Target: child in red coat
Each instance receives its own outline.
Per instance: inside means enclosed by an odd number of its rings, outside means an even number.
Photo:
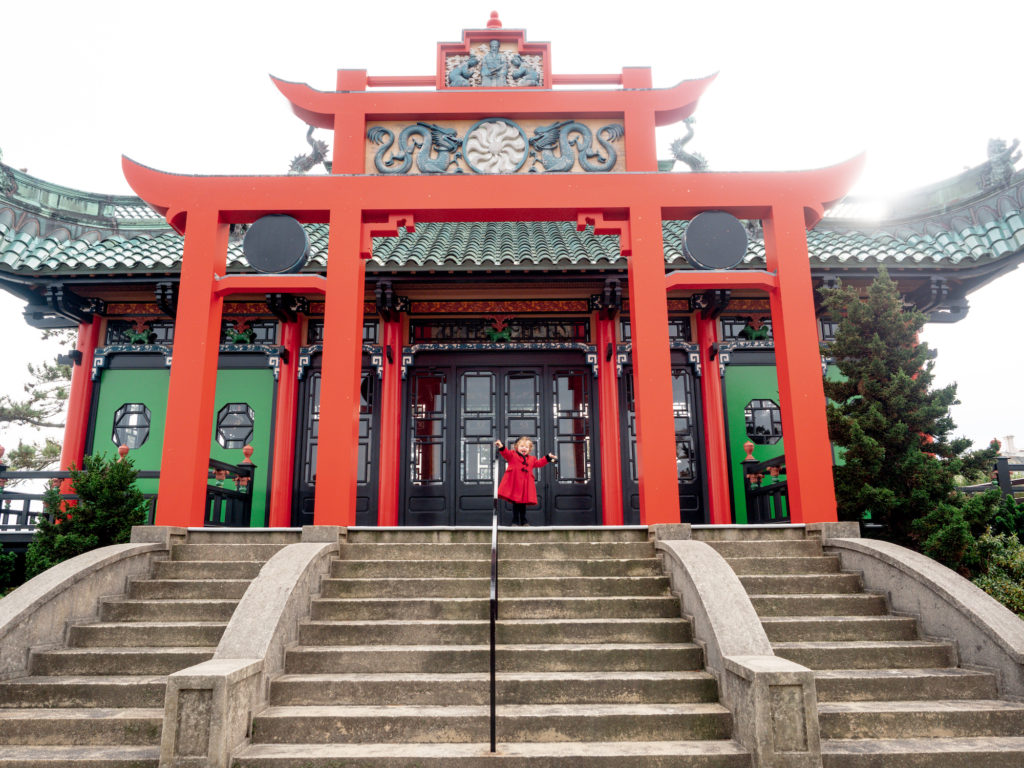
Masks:
[[[506,448],[500,440],[495,441],[495,445],[508,464],[498,489],[498,496],[513,503],[513,525],[526,526],[526,505],[537,505],[536,480],[533,470],[544,466],[550,462],[557,462],[557,456],[551,452],[538,459],[530,455],[533,448],[533,441],[526,437],[520,437],[510,449]]]

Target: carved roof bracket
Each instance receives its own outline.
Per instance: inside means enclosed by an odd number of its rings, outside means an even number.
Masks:
[[[106,311],[106,302],[96,298],[84,299],[70,291],[63,283],[51,283],[47,285],[45,297],[47,304],[52,311],[61,316],[72,320],[78,323],[91,322],[95,315],[104,315]]]
[[[177,310],[177,297],[176,284],[172,282],[158,282],[155,287],[155,302],[157,306],[163,314],[173,319],[176,318]]]
[[[282,323],[296,321],[299,314],[309,314],[309,300],[305,297],[282,293],[267,293],[265,297],[266,305],[269,311]]]

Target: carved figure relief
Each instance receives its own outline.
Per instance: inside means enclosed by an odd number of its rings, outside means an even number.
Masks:
[[[514,120],[502,117],[488,117],[468,126],[464,123],[451,127],[420,122],[402,127],[398,124],[371,126],[367,132],[367,140],[378,147],[371,157],[376,173],[391,175],[408,174],[415,167],[419,173],[434,174],[470,172],[480,174],[531,172],[605,172],[613,170],[619,159],[619,153],[614,144],[624,137],[624,127],[616,122],[601,127],[570,119],[534,128],[532,137]],[[371,161],[367,152],[367,167]]]
[[[502,51],[498,40],[494,40],[486,45],[480,45],[470,54],[447,55],[445,62],[446,72],[446,82],[449,87],[539,87],[543,85],[543,60],[541,55],[533,54],[521,54],[513,50]]]

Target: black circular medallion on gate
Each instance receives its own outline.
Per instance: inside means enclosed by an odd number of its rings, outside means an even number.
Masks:
[[[730,269],[741,263],[746,252],[747,242],[746,229],[740,221],[729,213],[718,211],[706,211],[694,217],[685,230],[683,238],[684,254],[690,264],[698,269]]]
[[[250,266],[261,272],[270,273],[289,273],[298,271],[305,265],[308,258],[310,247],[308,236],[302,225],[293,217],[281,214],[273,214],[262,217],[252,224],[246,233],[243,242],[243,253]]]

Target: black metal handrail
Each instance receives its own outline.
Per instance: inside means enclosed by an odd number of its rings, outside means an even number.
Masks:
[[[235,465],[210,458],[208,480],[214,480],[215,484],[207,484],[204,520],[204,527],[249,527],[251,523],[251,514],[256,465],[247,460],[241,464]],[[222,484],[228,481],[232,481],[234,488]]]
[[[496,753],[496,623],[498,616],[498,515],[497,501],[495,498],[495,506],[492,518],[490,595],[490,695],[490,749],[491,753]]]
[[[1024,464],[1017,463],[1011,464],[1009,457],[997,457],[990,475],[993,482],[958,487],[960,491],[970,495],[989,491],[998,488],[1004,496],[1016,496],[1024,491],[1024,478],[1011,478],[1011,472],[1024,472]]]
[[[790,521],[788,498],[788,483],[786,477],[786,464],[784,454],[761,462],[744,460],[744,481],[748,523],[758,524],[771,523],[786,523]]]

